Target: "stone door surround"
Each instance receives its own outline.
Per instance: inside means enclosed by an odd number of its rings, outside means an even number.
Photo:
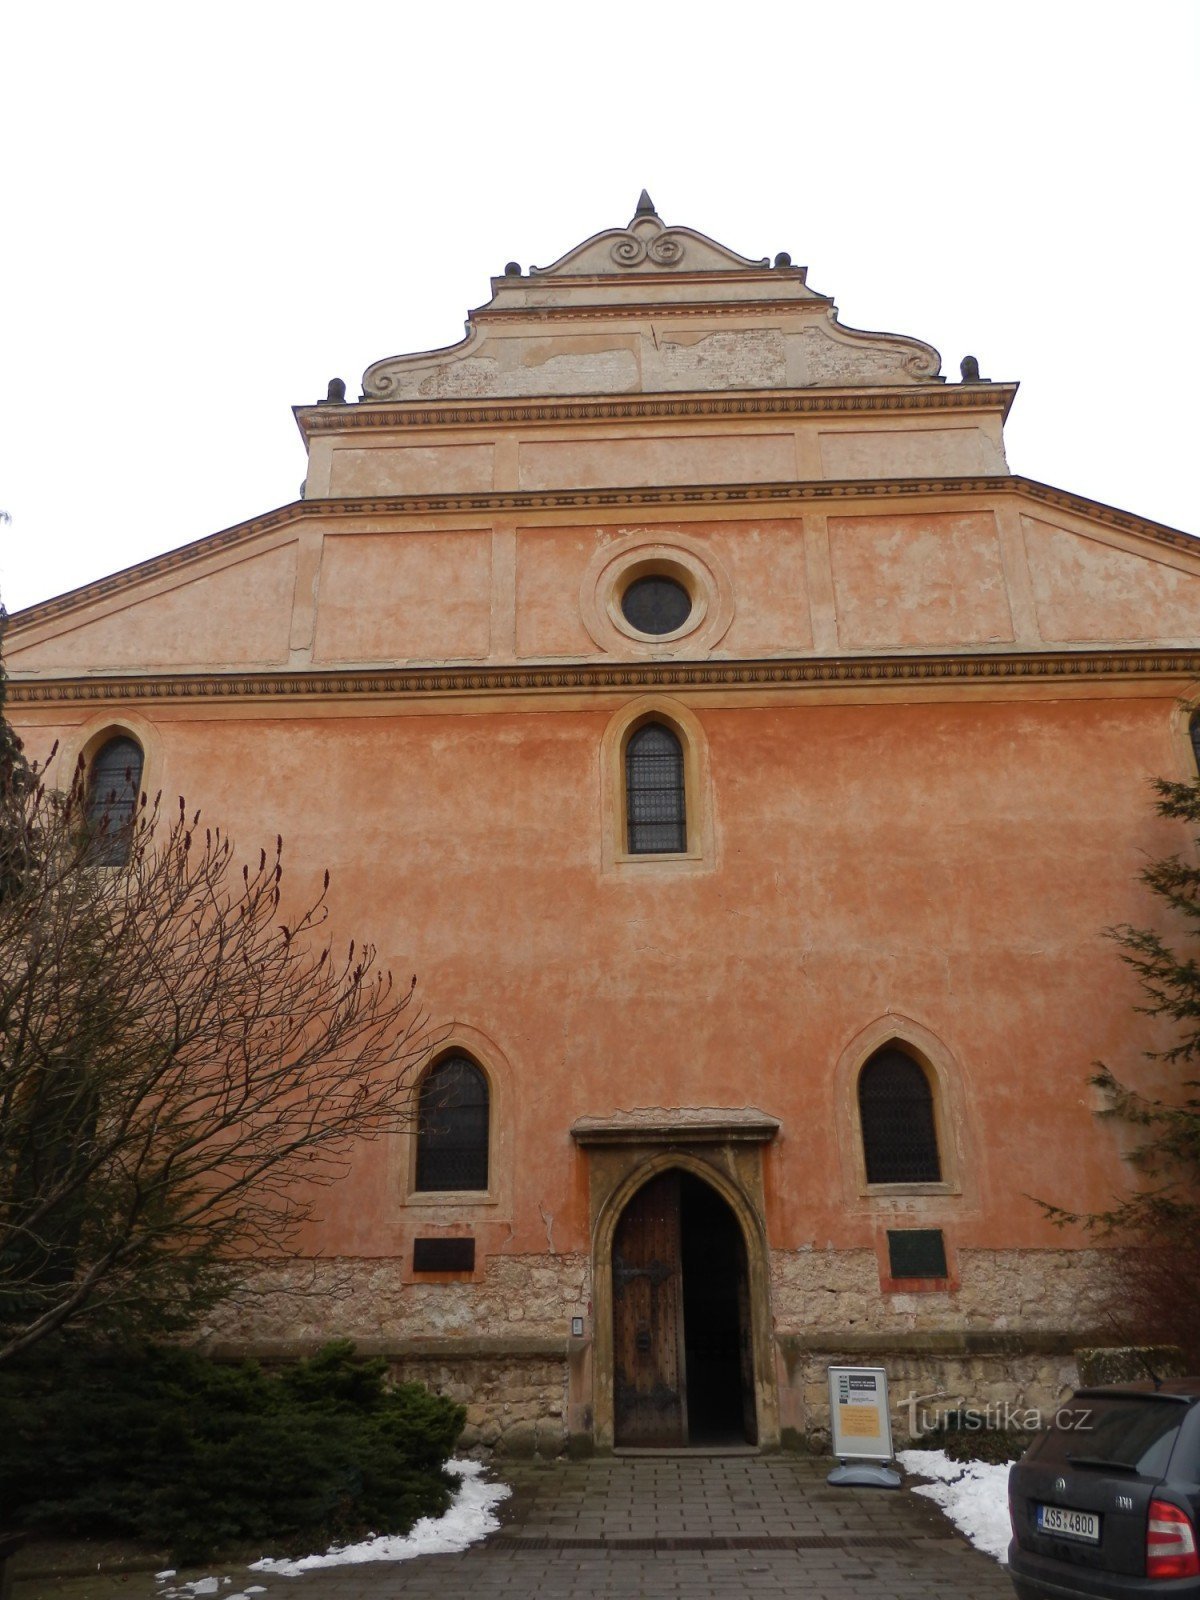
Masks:
[[[617,1224],[628,1202],[649,1179],[671,1168],[690,1173],[710,1185],[729,1206],[739,1224],[745,1244],[750,1301],[753,1384],[760,1450],[779,1448],[780,1426],[772,1331],[769,1267],[762,1171],[762,1149],[779,1132],[779,1121],[756,1108],[648,1108],[577,1119],[571,1130],[575,1142],[587,1153],[592,1251],[593,1327],[591,1416],[593,1441],[597,1451],[612,1451],[614,1440],[612,1250]]]

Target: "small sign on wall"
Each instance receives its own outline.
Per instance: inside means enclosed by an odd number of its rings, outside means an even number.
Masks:
[[[475,1241],[473,1237],[433,1237],[413,1239],[413,1273],[440,1273],[445,1272],[468,1273],[474,1271],[475,1259]]]
[[[901,1478],[884,1464],[891,1462],[893,1454],[886,1370],[880,1367],[832,1367],[828,1368],[830,1403],[832,1452],[842,1464],[827,1476],[830,1484],[867,1485],[898,1488]]]

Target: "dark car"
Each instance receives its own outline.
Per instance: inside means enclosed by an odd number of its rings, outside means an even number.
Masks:
[[[1009,1472],[1009,1501],[1013,1535],[1009,1551],[1010,1573],[1020,1600],[1104,1600],[1153,1596],[1200,1600],[1200,1378],[1079,1389]]]

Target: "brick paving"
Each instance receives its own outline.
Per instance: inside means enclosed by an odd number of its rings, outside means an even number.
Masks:
[[[1003,1567],[968,1546],[930,1501],[905,1491],[830,1489],[824,1479],[830,1463],[786,1456],[680,1454],[613,1458],[576,1463],[502,1464],[495,1474],[513,1486],[513,1497],[500,1508],[504,1525],[490,1540],[463,1553],[317,1571],[296,1579],[231,1571],[226,1596],[254,1581],[267,1590],[260,1600],[561,1600],[717,1600],[776,1595],[826,1600],[1011,1600],[1012,1589]],[[73,1585],[37,1586],[18,1584],[15,1600],[40,1600],[40,1594],[87,1600]],[[148,1575],[126,1574],[119,1588],[126,1600],[152,1600],[156,1585]]]
[[[228,1568],[207,1568],[230,1578],[218,1595],[233,1595],[256,1583],[267,1591],[253,1600],[621,1600],[721,1600],[778,1595],[823,1600],[1012,1600],[1004,1568],[968,1546],[931,1502],[904,1490],[829,1490],[826,1460],[748,1454],[647,1454],[594,1461],[497,1464],[495,1475],[512,1486],[512,1499],[502,1502],[500,1532],[459,1555],[427,1555],[417,1560],[331,1568],[292,1579]],[[13,1600],[156,1600],[153,1574],[128,1571],[52,1581],[18,1580]],[[201,1573],[180,1573],[176,1583]]]

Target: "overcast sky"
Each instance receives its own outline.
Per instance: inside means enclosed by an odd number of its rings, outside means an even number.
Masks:
[[[0,594],[11,611],[295,499],[306,463],[290,406],[319,399],[335,374],[357,395],[363,368],[380,357],[452,343],[509,258],[543,266],[593,231],[627,223],[644,184],[666,223],[693,226],[751,257],[788,250],[849,326],[911,333],[936,345],[953,380],[963,353],[977,354],[984,376],[1022,382],[1007,433],[1011,469],[1198,533],[1197,103],[1200,8],[1192,1],[968,0],[744,0],[737,6],[645,0],[636,5],[409,3],[9,3],[0,23],[4,181],[0,447]]]

